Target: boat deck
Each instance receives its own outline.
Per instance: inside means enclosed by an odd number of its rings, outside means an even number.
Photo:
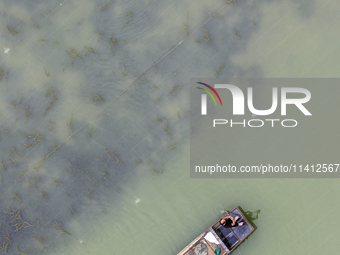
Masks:
[[[219,248],[221,251],[220,255],[226,255],[230,253],[248,236],[254,231],[254,227],[253,227],[242,213],[238,207],[237,207],[230,211],[230,215],[234,217],[239,216],[238,223],[243,222],[242,226],[233,227],[229,228],[224,227],[219,223],[220,219],[216,222],[194,240],[177,255],[215,255],[215,249]]]

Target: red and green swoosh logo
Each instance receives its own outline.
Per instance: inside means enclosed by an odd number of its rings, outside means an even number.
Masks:
[[[205,86],[211,90],[218,98],[220,102],[220,103],[222,107],[222,102],[220,97],[216,90],[211,86],[207,84],[201,82],[197,82],[197,83]],[[202,90],[206,92],[213,100],[215,104],[216,105],[217,105],[216,101],[214,97],[211,93],[211,92],[206,89],[198,87],[197,88]]]

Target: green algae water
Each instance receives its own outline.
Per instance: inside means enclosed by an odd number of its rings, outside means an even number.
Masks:
[[[336,220],[340,208],[339,179],[192,179],[189,172],[190,136],[189,86],[191,77],[326,78],[338,77],[340,48],[338,31],[340,5],[337,1],[301,0],[235,0],[231,1],[207,0],[169,1],[75,0],[45,1],[1,0],[0,5],[0,199],[0,254],[100,254],[176,254],[221,216],[224,210],[239,206],[256,216],[253,221],[257,229],[233,254],[339,254],[340,223]]]

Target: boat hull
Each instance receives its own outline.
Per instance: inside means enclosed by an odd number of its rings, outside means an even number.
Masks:
[[[243,226],[231,227],[225,227],[220,224],[220,219],[212,225],[200,235],[196,238],[181,251],[176,255],[216,255],[215,250],[220,248],[220,255],[225,255],[229,254],[245,240],[254,230],[254,228],[241,211],[239,207],[236,207],[228,213],[234,217],[239,216],[238,223],[243,222]]]

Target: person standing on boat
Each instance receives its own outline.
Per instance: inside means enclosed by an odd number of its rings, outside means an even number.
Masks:
[[[223,226],[229,228],[227,227],[231,227],[242,226],[243,224],[243,222],[239,222],[238,224],[237,220],[239,219],[239,216],[233,217],[230,215],[228,211],[226,211],[227,215],[228,216],[223,217],[220,221],[220,224]]]

